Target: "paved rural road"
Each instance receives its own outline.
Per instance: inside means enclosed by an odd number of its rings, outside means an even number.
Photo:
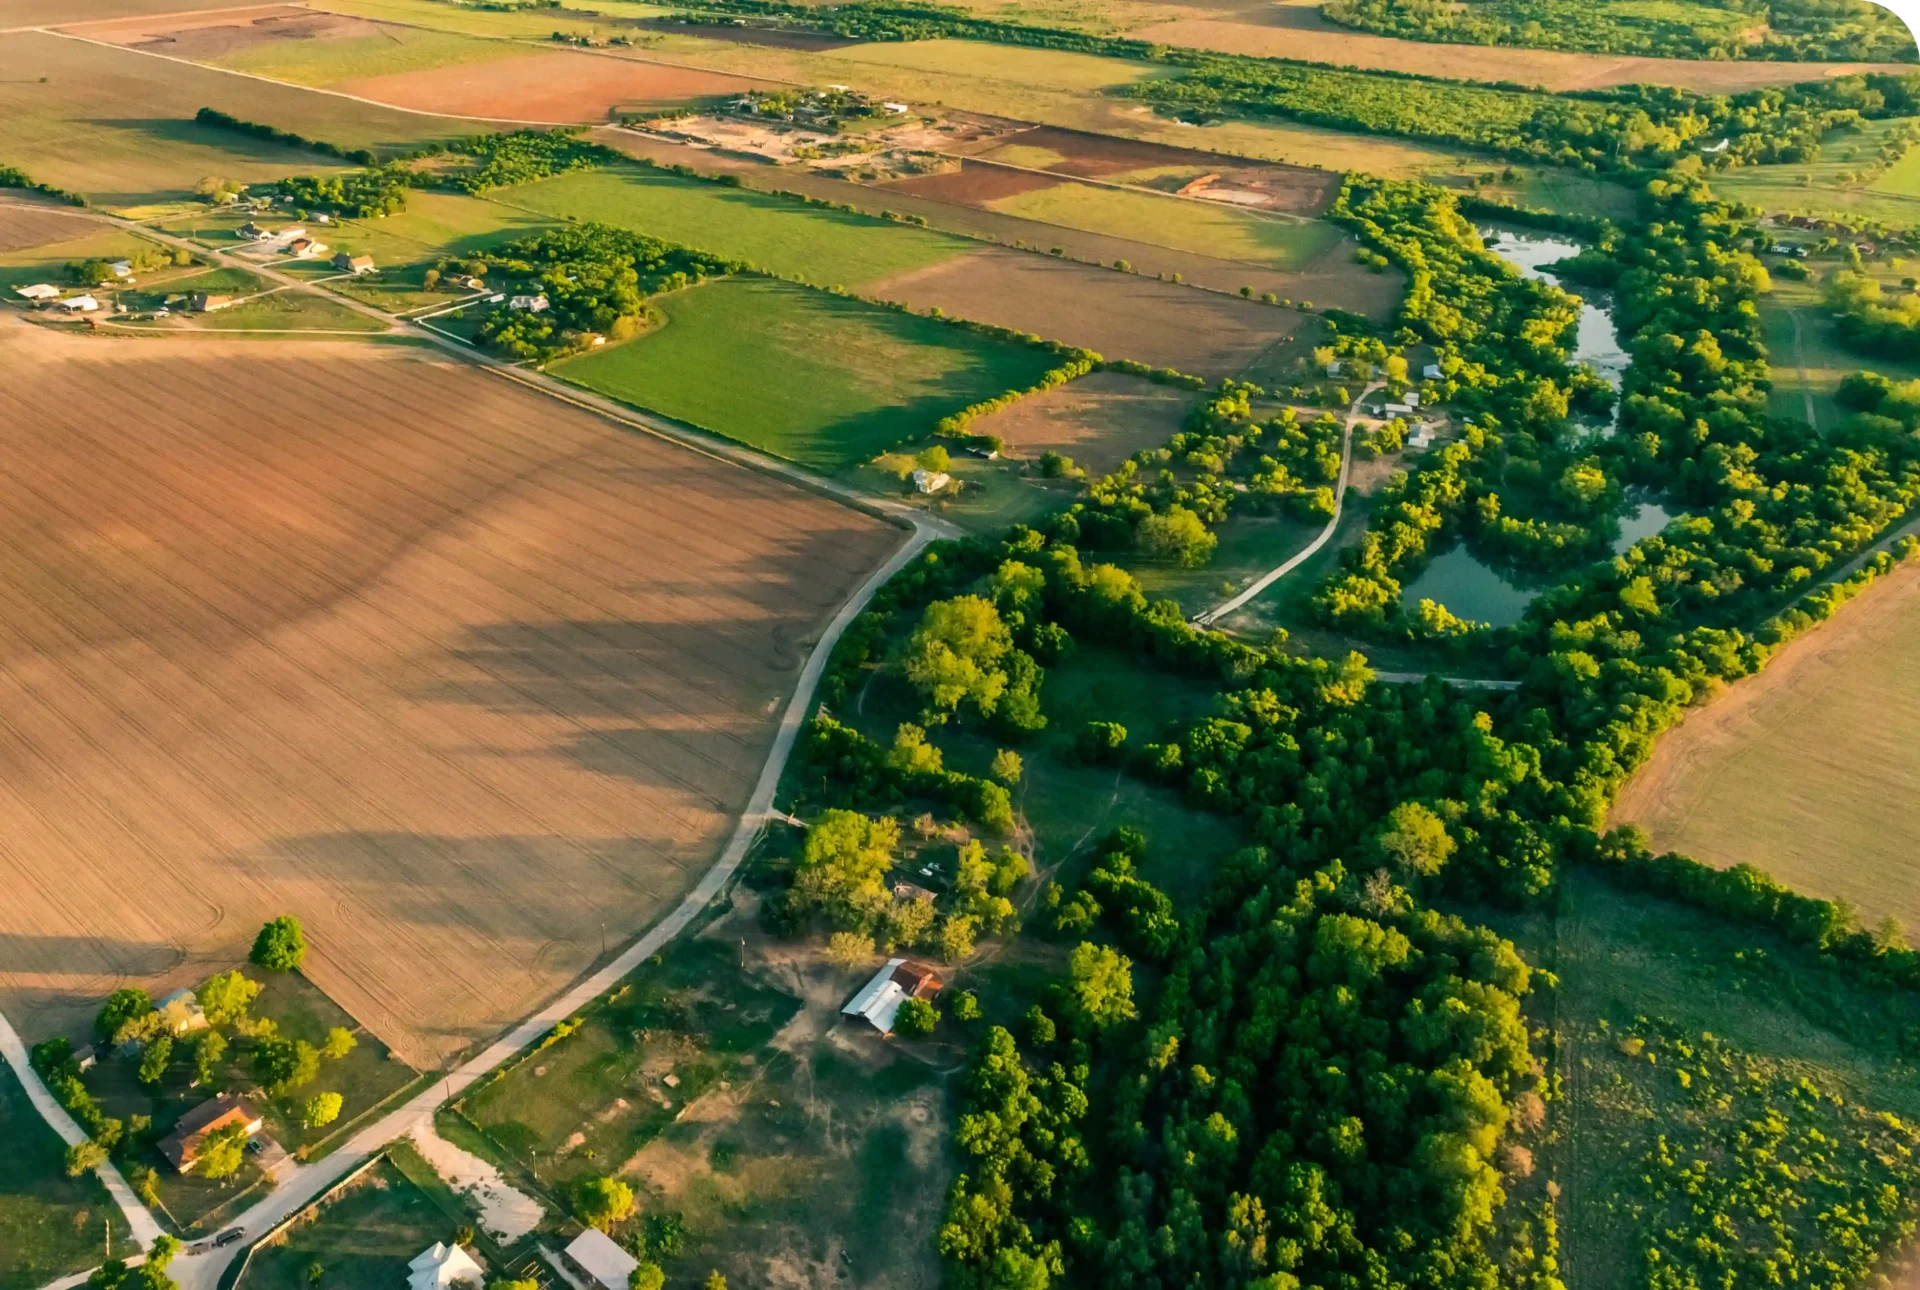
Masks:
[[[1375,381],[1366,386],[1350,407],[1344,430],[1342,460],[1336,495],[1335,511],[1325,528],[1309,545],[1276,568],[1268,572],[1235,597],[1195,616],[1192,621],[1198,626],[1209,627],[1246,604],[1272,584],[1318,552],[1333,536],[1341,520],[1350,473],[1352,436],[1364,399],[1375,390],[1383,387],[1384,382]]]
[[[519,369],[445,336],[267,266],[229,256],[131,221],[94,212],[71,212],[127,229],[227,265],[245,268],[294,289],[321,294],[424,339],[482,369],[695,450],[778,477],[903,523],[912,535],[864,581],[833,617],[805,662],[760,775],[728,845],[680,904],[614,960],[542,1008],[421,1094],[356,1134],[323,1161],[284,1173],[273,1191],[227,1225],[242,1227],[254,1242],[294,1215],[376,1151],[431,1117],[436,1109],[548,1033],[555,1025],[613,986],[680,933],[726,885],[769,817],[777,788],[835,644],[879,588],[932,541],[960,535],[955,525],[923,510],[865,494],[792,465],[639,412],[536,371]],[[26,1051],[9,1024],[0,1016],[0,1047],[45,1117],[70,1144],[82,1135],[28,1066]],[[168,1269],[184,1290],[214,1290],[223,1272],[252,1240],[215,1251],[180,1255]],[[144,1244],[163,1230],[110,1164],[101,1177]]]

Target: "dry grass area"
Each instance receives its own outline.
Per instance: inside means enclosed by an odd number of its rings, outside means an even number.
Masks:
[[[1920,723],[1920,566],[1908,564],[1842,611],[1835,619],[1781,651],[1760,675],[1740,682],[1665,738],[1615,806],[1614,821],[1645,827],[1657,848],[1679,850],[1717,867],[1749,862],[1811,896],[1848,899],[1873,922],[1890,914],[1920,932],[1920,859],[1911,805],[1920,786],[1920,760],[1912,751]]]
[[[85,236],[99,227],[96,223],[82,216],[67,213],[53,207],[13,203],[0,197],[0,255],[62,242]]]
[[[1001,437],[1010,455],[1033,459],[1050,450],[1069,457],[1093,475],[1107,474],[1139,449],[1163,446],[1180,427],[1197,397],[1193,392],[1160,385],[1120,373],[1097,371],[1071,383],[1019,401],[975,423],[975,432]]]
[[[1095,351],[1109,358],[1126,358],[1212,378],[1238,373],[1271,347],[1289,338],[1307,320],[1294,311],[1249,302],[1133,274],[1097,270],[1033,254],[996,248],[983,248],[925,268],[909,271],[870,285],[867,294],[922,309],[935,305],[952,315],[1027,331]]]
[[[1125,33],[1134,39],[1224,52],[1490,82],[1506,81],[1560,91],[1594,89],[1636,83],[1678,86],[1703,92],[1727,94],[1866,71],[1907,72],[1912,65],[1892,64],[1691,60],[1431,43],[1358,33],[1321,18],[1317,3],[1280,3],[1238,14],[1179,18],[1138,27]]]
[[[623,109],[637,110],[696,103],[749,90],[776,88],[773,83],[742,76],[624,58],[558,51],[471,65],[460,65],[338,82],[333,88],[397,107],[430,112],[568,123],[606,122]]]
[[[33,1037],[82,1027],[101,996],[121,983],[171,989],[233,963],[266,917],[292,912],[307,922],[311,979],[414,1065],[429,1067],[531,1010],[680,896],[720,843],[764,759],[772,721],[816,630],[897,537],[887,525],[754,473],[639,434],[423,350],[350,344],[196,341],[190,346],[60,335],[15,320],[0,330],[0,377],[16,413],[0,421],[0,449],[12,463],[0,486],[0,891],[0,1005]]]
[[[280,37],[303,39],[326,38],[346,30],[359,34],[376,26],[358,19],[319,12],[295,5],[266,5],[258,7],[176,11],[177,6],[129,17],[91,18],[60,24],[61,31],[122,45],[170,44],[178,46],[158,51],[194,58]]]

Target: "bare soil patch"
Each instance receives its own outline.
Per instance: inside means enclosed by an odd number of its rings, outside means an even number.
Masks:
[[[840,49],[863,43],[859,40],[837,36],[830,33],[790,29],[697,24],[692,25],[667,19],[647,19],[632,24],[639,28],[738,44],[814,52]]]
[[[1268,163],[1248,166],[1220,154],[1086,132],[1042,126],[950,148],[955,152],[1019,164],[1020,150],[1041,150],[1057,154],[1061,160],[1039,168],[1082,178],[1102,178],[1142,171],[1192,167],[1229,176],[1268,195],[1267,208],[1311,215],[1324,210],[1338,190],[1341,176],[1330,171]]]
[[[1034,458],[1049,450],[1069,457],[1095,476],[1110,472],[1138,450],[1162,446],[1181,426],[1197,397],[1194,392],[1161,385],[1120,373],[1096,372],[1060,387],[1024,399],[975,423],[976,432],[1001,437],[1011,455]]]
[[[7,253],[79,238],[95,231],[99,226],[86,218],[64,213],[56,209],[12,204],[0,199],[0,253]]]
[[[1146,278],[998,248],[985,249],[875,283],[869,294],[924,309],[935,304],[950,314],[1023,330],[1093,350],[1109,358],[1127,358],[1211,378],[1233,375],[1292,334],[1307,321],[1298,313]]]
[[[59,29],[92,39],[193,60],[209,59],[284,39],[321,39],[379,34],[382,25],[355,17],[316,11],[289,5],[275,5],[251,9],[158,15],[105,22],[70,23]]]
[[[814,632],[898,535],[882,523],[744,469],[662,442],[419,349],[349,344],[197,341],[189,347],[54,334],[17,321],[0,324],[0,380],[18,413],[0,420],[0,593],[0,813],[9,823],[0,876],[0,1005],[34,1037],[82,1030],[102,994],[123,983],[170,990],[239,960],[264,919],[291,912],[307,923],[309,977],[414,1065],[426,1069],[529,1012],[678,898],[721,843],[764,758],[776,714]]]
[[[558,51],[467,66],[454,66],[346,81],[333,88],[397,107],[448,114],[573,123],[605,122],[623,110],[691,104],[756,88],[774,88],[773,83],[740,76],[624,58]]]
[[[1360,33],[1326,22],[1313,7],[1276,3],[1260,11],[1256,20],[1188,18],[1145,26],[1126,33],[1133,39],[1230,53],[1328,63],[1368,70],[1389,70],[1459,79],[1536,85],[1555,92],[1647,83],[1725,94],[1872,71],[1902,74],[1912,65],[1896,64],[1689,60],[1431,43]]]
[[[1910,805],[1920,787],[1920,759],[1912,754],[1920,713],[1920,566],[1909,564],[1774,657],[1760,675],[1742,680],[1660,740],[1651,759],[1633,778],[1615,806],[1612,820],[1643,826],[1657,849],[1674,849],[1721,868],[1749,862],[1808,895],[1851,901],[1872,923],[1892,914],[1910,930],[1920,930],[1920,855]]]
[[[980,205],[1030,192],[1051,188],[1063,182],[1042,174],[995,165],[965,162],[956,170],[893,181],[885,186],[889,192],[903,192],[939,201],[967,205]]]

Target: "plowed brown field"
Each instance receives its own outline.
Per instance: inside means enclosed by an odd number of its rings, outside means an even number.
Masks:
[[[56,209],[12,204],[0,198],[0,253],[22,250],[85,236],[100,226],[82,217],[64,213]]]
[[[241,959],[261,921],[285,911],[306,920],[311,978],[414,1064],[431,1065],[529,1012],[678,897],[716,850],[758,770],[810,637],[898,536],[884,524],[753,472],[641,435],[467,367],[409,349],[353,345],[87,340],[0,319],[0,380],[13,412],[0,422],[0,701],[0,1005],[33,1036],[80,1028],[103,994],[121,983],[169,989]]]
[[[679,105],[776,86],[771,82],[690,68],[572,52],[550,52],[468,66],[454,66],[341,82],[332,88],[396,107],[446,114],[578,123],[605,122],[620,109]]]

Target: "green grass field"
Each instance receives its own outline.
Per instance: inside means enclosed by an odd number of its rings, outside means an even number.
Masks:
[[[1291,271],[1311,264],[1341,239],[1340,229],[1318,221],[1290,222],[1198,201],[1075,183],[1063,183],[991,202],[990,208],[1001,213],[1087,231]]]
[[[371,19],[405,24],[480,37],[511,37],[546,41],[556,30],[569,35],[606,36],[632,33],[632,28],[620,28],[599,19],[662,17],[673,12],[672,8],[630,0],[596,0],[592,10],[558,9],[491,10],[443,3],[439,0],[329,0],[328,11]]]
[[[235,1290],[356,1290],[360,1287],[404,1285],[409,1261],[435,1242],[452,1240],[455,1223],[388,1160],[382,1160],[341,1190],[330,1195],[303,1219],[255,1250]]]
[[[1770,1101],[1782,1117],[1765,1136],[1778,1161],[1792,1165],[1797,1190],[1808,1152],[1822,1153],[1821,1183],[1856,1172],[1861,1158],[1851,1142],[1809,1136],[1815,1124],[1826,1134],[1859,1113],[1891,1112],[1911,1120],[1920,1110],[1920,1094],[1901,1050],[1910,1017],[1906,996],[1868,990],[1819,968],[1808,956],[1776,938],[1642,893],[1623,892],[1599,875],[1575,868],[1566,875],[1558,915],[1465,911],[1513,938],[1529,960],[1558,974],[1560,987],[1533,997],[1528,1007],[1555,1035],[1535,1051],[1552,1053],[1563,1095],[1552,1104],[1547,1133],[1532,1140],[1537,1168],[1531,1179],[1510,1184],[1524,1201],[1551,1180],[1560,1188],[1561,1275],[1578,1290],[1623,1290],[1648,1284],[1641,1254],[1663,1228],[1700,1231],[1725,1203],[1715,1188],[1732,1169],[1729,1157],[1762,1139],[1736,1136],[1759,1101]],[[1652,1193],[1674,1175],[1661,1156],[1715,1161],[1704,1183],[1676,1208]],[[1803,1080],[1854,1105],[1813,1108],[1793,1086]],[[1805,1228],[1809,1214],[1779,1211],[1786,1225]],[[1728,1089],[1727,1068],[1743,1076]]]
[[[111,1218],[124,1238],[125,1228],[105,1191],[93,1175],[71,1180],[65,1173],[65,1146],[33,1107],[10,1067],[0,1062],[0,1150],[4,1150],[4,1164],[0,1166],[0,1290],[31,1290],[57,1277],[86,1268],[99,1259]]]
[[[67,273],[69,263],[98,259],[112,261],[166,249],[156,242],[127,231],[88,223],[77,226],[88,231],[84,236],[68,241],[48,244],[0,255],[0,292],[9,303],[18,303],[20,298],[12,294],[15,287],[41,282],[77,290],[81,284]],[[168,281],[181,275],[179,270],[163,269],[152,275],[142,275],[142,286],[150,276],[155,281]]]
[[[765,279],[720,280],[660,299],[667,324],[649,335],[554,365],[555,373],[578,384],[821,470],[843,470],[928,433],[939,417],[1012,388],[1026,388],[1058,360],[1053,354],[991,340],[933,320]]]
[[[941,39],[909,42],[879,41],[833,51],[836,59],[919,72],[931,72],[989,82],[1002,82],[1074,91],[1097,91],[1170,75],[1168,70],[1146,62],[1066,51],[1001,45],[963,40]]]
[[[184,199],[201,179],[213,175],[250,184],[294,174],[335,173],[341,168],[314,153],[195,124],[193,116],[202,105],[353,148],[397,150],[485,131],[479,123],[400,112],[300,88],[233,76],[220,71],[36,32],[0,34],[0,121],[6,122],[0,157],[39,181],[81,192],[107,208],[139,210]]]
[[[945,260],[968,250],[972,244],[944,234],[756,192],[639,169],[615,168],[569,175],[504,191],[500,200],[550,216],[605,222],[750,262],[777,273],[797,276],[821,286],[839,285],[853,288]]]
[[[1920,222],[1920,147],[1911,148],[1876,179],[1847,179],[1875,164],[1874,155],[1890,134],[1906,125],[1904,119],[1868,122],[1859,130],[1831,132],[1822,141],[1821,159],[1813,163],[1745,167],[1713,178],[1712,185],[1718,196],[1755,205],[1766,212],[1810,215],[1847,221],[1876,220],[1904,227]]]
[[[1761,302],[1760,310],[1773,383],[1769,401],[1773,414],[1807,420],[1823,431],[1831,431],[1847,414],[1832,398],[1844,376],[1864,369],[1876,371],[1895,380],[1920,379],[1920,363],[1860,355],[1842,345],[1832,318],[1819,299],[1818,278],[1833,268],[1831,262],[1815,262],[1814,277],[1805,283],[1776,278],[1774,291]],[[1872,266],[1885,285],[1897,290],[1898,278],[1913,269],[1892,270],[1882,263]]]
[[[449,32],[394,26],[377,35],[341,38],[271,41],[207,60],[212,65],[302,85],[318,87],[360,78],[429,70],[450,65],[476,65],[502,58],[523,56],[529,51],[515,42],[474,38]]]

